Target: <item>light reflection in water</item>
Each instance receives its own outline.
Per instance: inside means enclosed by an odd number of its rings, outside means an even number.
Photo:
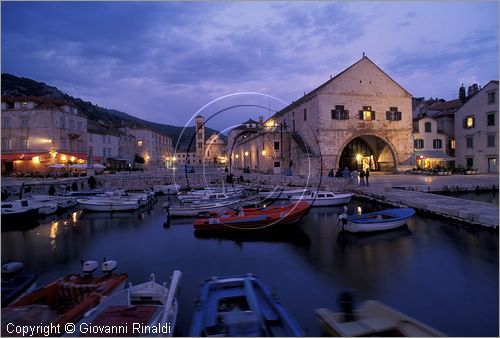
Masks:
[[[56,248],[56,238],[59,225],[59,221],[54,221],[51,225],[49,236],[50,240],[50,246],[53,252]]]
[[[362,213],[362,209],[359,205],[357,208],[357,212],[360,216]]]

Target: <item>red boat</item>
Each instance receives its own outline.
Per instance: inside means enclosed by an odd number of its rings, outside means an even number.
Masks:
[[[196,231],[221,231],[244,230],[262,230],[295,223],[297,222],[308,213],[311,207],[309,203],[300,200],[299,202],[286,205],[272,206],[265,208],[247,208],[240,210],[230,210],[220,214],[215,212],[211,212],[206,216],[196,219],[193,224]]]
[[[77,274],[71,274],[57,280],[23,297],[14,303],[2,309],[2,336],[19,335],[11,330],[14,326],[21,325],[63,325],[67,323],[75,323],[89,310],[98,304],[103,296],[109,295],[125,286],[128,276],[123,273],[112,273],[113,268],[104,272],[105,264],[117,266],[115,261],[108,261],[103,263],[104,274],[98,277],[91,274],[97,262],[90,261],[85,263],[83,275]],[[89,272],[84,270],[89,263],[93,265]],[[14,324],[11,328],[7,327],[8,322]],[[50,335],[58,335],[55,331]]]

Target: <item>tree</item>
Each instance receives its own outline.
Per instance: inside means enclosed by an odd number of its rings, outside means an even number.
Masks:
[[[94,176],[90,176],[88,179],[88,184],[90,188],[90,189],[94,189],[96,187],[97,183],[97,182]]]
[[[135,154],[134,161],[134,169],[136,163],[143,164],[145,163],[145,159],[141,156],[139,154]]]

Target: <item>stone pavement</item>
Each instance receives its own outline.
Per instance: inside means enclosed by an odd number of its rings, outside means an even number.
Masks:
[[[443,217],[461,222],[489,227],[498,228],[499,224],[499,208],[492,204],[440,195],[427,193],[421,191],[465,190],[479,187],[485,189],[498,188],[498,175],[450,176],[438,177],[407,175],[375,175],[370,186],[354,189],[355,195],[358,197],[398,206],[408,206],[420,211],[427,212]],[[402,187],[406,189],[394,189],[394,187]]]

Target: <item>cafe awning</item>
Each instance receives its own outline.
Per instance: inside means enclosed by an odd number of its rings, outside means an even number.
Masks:
[[[450,161],[455,160],[455,158],[450,156],[444,152],[440,150],[433,150],[431,151],[415,151],[415,156],[416,154],[417,159],[426,159],[441,160]]]

